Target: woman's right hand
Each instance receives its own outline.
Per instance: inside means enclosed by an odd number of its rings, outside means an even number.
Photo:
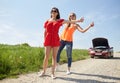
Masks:
[[[82,17],[77,21],[79,22],[83,22],[84,21],[84,17]]]

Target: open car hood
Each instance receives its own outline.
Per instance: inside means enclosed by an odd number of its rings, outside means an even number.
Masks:
[[[109,47],[108,40],[105,38],[95,38],[92,40],[93,46],[93,47],[102,46],[104,46]]]

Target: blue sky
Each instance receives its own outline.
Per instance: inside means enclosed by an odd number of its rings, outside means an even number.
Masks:
[[[0,43],[5,44],[15,44],[28,43],[32,46],[38,46],[43,47],[43,34],[44,30],[43,25],[46,20],[49,19],[50,15],[50,11],[52,7],[56,7],[59,8],[61,18],[68,19],[68,17],[69,13],[74,12],[76,13],[78,20],[80,17],[84,17],[84,19],[85,19],[83,23],[79,23],[82,28],[86,28],[89,24],[90,22],[94,21],[95,25],[95,26],[85,33],[81,33],[77,31],[74,34],[74,48],[83,49],[87,49],[92,46],[92,44],[91,40],[96,37],[104,37],[108,39],[110,46],[114,47],[115,52],[116,51],[120,51],[120,0],[0,0]],[[60,34],[64,27],[64,26],[62,26],[59,32]]]

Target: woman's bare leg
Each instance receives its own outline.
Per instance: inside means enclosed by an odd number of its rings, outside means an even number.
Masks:
[[[59,47],[53,47],[52,52],[53,53],[52,58],[52,75],[54,75],[56,63],[56,58]]]
[[[46,46],[45,49],[45,55],[43,63],[43,75],[46,71],[46,69],[48,65],[49,56],[50,56],[51,47],[50,46]]]

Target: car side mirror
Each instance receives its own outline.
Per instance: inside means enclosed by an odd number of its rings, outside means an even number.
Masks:
[[[110,47],[110,49],[113,49],[113,47]]]
[[[91,46],[88,50],[89,50],[89,51],[93,49]]]

